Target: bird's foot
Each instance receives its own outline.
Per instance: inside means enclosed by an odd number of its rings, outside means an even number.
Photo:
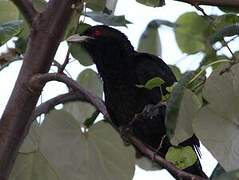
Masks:
[[[128,138],[128,136],[131,132],[131,128],[128,126],[120,126],[119,128],[119,132],[125,146],[129,146],[131,144]]]
[[[160,102],[161,103],[155,104],[157,105],[149,104],[144,107],[144,108],[142,112],[135,114],[134,118],[133,118],[129,124],[129,126],[133,126],[136,121],[139,122],[139,121],[143,122],[145,120],[153,119],[155,117],[159,115],[160,109],[160,108],[165,105],[164,104]]]
[[[159,115],[160,109],[161,107],[165,106],[165,104],[161,102],[159,102],[159,103],[155,105],[151,104],[146,105],[143,110],[142,113],[142,114],[145,120],[146,119],[152,119],[157,116]]]

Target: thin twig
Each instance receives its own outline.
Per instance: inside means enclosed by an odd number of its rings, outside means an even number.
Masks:
[[[201,11],[204,16],[209,17],[211,17],[207,15],[203,8],[202,8],[197,4],[192,5],[198,10]],[[214,20],[214,19],[213,18],[213,20]]]
[[[224,45],[225,43],[225,46],[228,50],[230,53],[232,57],[232,59],[235,63],[237,60],[237,59],[235,55],[232,51],[227,42],[223,39],[222,41]]]
[[[215,19],[211,16],[210,16],[205,12],[203,8],[199,7],[199,5],[197,4],[193,4],[194,7],[201,12],[202,12],[203,15],[208,18],[213,22]],[[237,58],[236,57],[229,46],[227,42],[223,39],[222,42],[228,50],[232,56],[232,59],[235,63],[237,60]],[[215,31],[216,29],[216,28],[213,24],[212,26],[214,29]],[[238,3],[239,5],[239,0]]]
[[[58,67],[58,73],[64,73],[62,72],[66,69],[65,68],[69,62],[70,57],[69,59],[70,52],[68,48],[67,52],[64,62],[61,66]]]
[[[64,62],[58,69],[58,73],[63,73],[63,72],[65,69],[67,65],[68,64],[69,64],[70,57],[69,59],[70,53],[70,49],[68,48],[66,56]],[[77,31],[79,27],[79,26],[80,25],[78,21],[77,24],[73,32],[74,34],[78,32]],[[85,4],[84,2],[83,4]]]
[[[57,67],[58,68],[57,72],[59,73],[59,69],[62,69],[63,64],[62,66],[59,62],[58,63],[55,59],[52,64],[52,65]],[[65,67],[64,70],[69,77],[72,78],[72,77],[68,70],[67,71]],[[69,64],[69,63],[68,62],[68,64]]]
[[[81,93],[81,95],[85,97],[86,101],[92,103],[93,107],[94,106],[101,111],[106,118],[109,118],[107,111],[103,102],[100,98],[92,94],[88,91],[83,88],[75,81],[67,76],[63,74],[55,73],[48,73],[44,74],[38,74],[32,77],[29,82],[29,87],[32,92],[37,91],[43,87],[47,82],[52,81],[57,81],[62,82],[64,83],[74,91]]]
[[[224,43],[222,41],[222,44],[220,48],[214,50],[218,51],[225,47],[226,45],[227,44],[228,44],[233,41],[237,38],[239,37],[237,36],[232,37],[230,40],[229,40]]]
[[[128,135],[128,137],[132,144],[137,147],[137,149],[141,151],[141,153],[142,153],[152,160],[153,160],[159,164],[159,165],[168,170],[168,171],[171,175],[177,179],[186,180],[206,180],[206,179],[199,176],[194,175],[181,170],[177,168],[172,164],[160,156],[150,149],[143,143],[138,139],[132,135]]]
[[[53,108],[57,105],[60,104],[65,103],[71,101],[77,101],[88,102],[84,96],[83,96],[78,92],[69,92],[55,97],[43,103],[37,107],[34,113],[34,119],[38,116],[42,114],[47,113]]]

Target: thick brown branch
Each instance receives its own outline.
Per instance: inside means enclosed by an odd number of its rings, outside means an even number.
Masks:
[[[48,72],[54,58],[58,46],[62,39],[64,32],[73,12],[72,7],[78,6],[80,0],[66,0],[62,1],[56,0],[50,0],[47,4],[46,10],[39,16],[34,17],[34,22],[32,25],[31,33],[29,37],[27,48],[22,66],[14,88],[0,121],[0,180],[7,180],[12,168],[21,144],[24,138],[27,134],[31,125],[33,112],[36,106],[36,104],[41,93],[41,89],[34,92],[29,89],[28,85],[30,78],[36,74]],[[28,11],[27,10],[30,4],[27,0],[12,0],[25,14],[24,16],[28,17],[31,22],[33,20],[34,10]]]
[[[37,14],[37,12],[35,8],[33,6],[32,2],[28,0],[12,0],[12,1],[18,8],[24,17],[30,25],[32,24],[34,19]]]
[[[221,6],[230,7],[239,8],[239,0],[175,0],[177,1],[187,3],[193,5],[204,5],[217,6]]]
[[[103,101],[98,97],[92,94],[88,91],[83,88],[75,81],[67,76],[63,74],[55,73],[50,73],[46,74],[39,74],[32,77],[30,81],[30,87],[33,91],[37,91],[42,88],[45,84],[46,83],[50,81],[57,81],[62,82],[64,83],[74,91],[78,92],[86,99],[84,100],[90,103],[103,113],[103,115],[107,118],[109,117],[105,106]]]
[[[83,96],[78,92],[68,92],[70,93],[63,94],[55,97],[43,103],[37,107],[34,114],[34,118],[35,118],[40,115],[44,113],[48,113],[51,109],[55,107],[56,105],[64,103],[71,101],[78,101],[87,102],[86,98]]]

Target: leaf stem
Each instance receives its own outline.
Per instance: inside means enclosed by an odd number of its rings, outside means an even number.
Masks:
[[[219,63],[229,62],[231,61],[227,60],[223,59],[224,60],[220,60],[212,62],[203,67],[202,68],[189,82],[188,84],[190,84],[198,78],[207,68],[211,66]]]

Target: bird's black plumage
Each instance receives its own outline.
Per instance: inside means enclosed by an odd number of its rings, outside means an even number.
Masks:
[[[161,92],[167,93],[166,88],[167,86],[171,86],[176,80],[175,76],[163,60],[153,55],[136,52],[131,44],[125,35],[119,31],[110,27],[102,25],[98,26],[94,26],[86,30],[82,35],[87,37],[81,44],[89,53],[92,57],[103,80],[106,106],[113,122],[117,126],[125,126],[130,125],[134,134],[145,143],[156,150],[162,142],[162,146],[159,150],[159,152],[163,157],[171,145],[167,137],[163,140],[166,134],[165,124],[164,120],[166,107],[164,106],[160,107],[157,116],[140,121],[132,122],[132,120],[136,114],[142,112],[145,107],[150,104],[154,105],[160,102],[162,96]],[[162,85],[162,91],[158,88],[154,88],[151,90],[137,87],[137,85],[142,85],[154,77],[159,77],[166,82]],[[182,145],[199,146],[199,140],[194,136],[188,140],[182,143]],[[191,167],[190,171],[198,175],[202,175],[203,174],[200,163]]]

